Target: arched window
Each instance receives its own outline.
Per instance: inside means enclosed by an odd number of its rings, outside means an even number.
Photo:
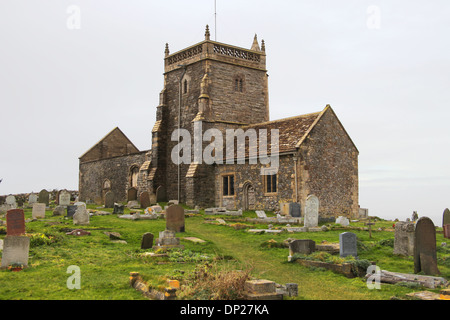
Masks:
[[[131,177],[130,181],[131,187],[137,187],[138,183],[139,168],[135,166],[131,168]]]

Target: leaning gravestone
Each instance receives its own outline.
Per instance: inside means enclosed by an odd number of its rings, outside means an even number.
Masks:
[[[141,245],[141,249],[151,249],[153,246],[154,235],[151,233],[145,233],[142,238]]]
[[[289,254],[288,261],[291,261],[295,253],[304,254],[308,255],[314,252],[316,249],[315,241],[308,239],[302,239],[298,240],[294,240],[290,242],[289,243]]]
[[[394,249],[392,253],[407,256],[411,256],[414,254],[415,222],[395,222]]]
[[[421,271],[426,275],[435,275],[440,274],[437,265],[436,240],[436,232],[434,224],[430,218],[426,217],[422,217],[416,222],[415,233],[414,265],[414,273],[417,273]]]
[[[357,258],[357,239],[356,234],[349,232],[344,232],[339,235],[340,255],[342,257],[350,256],[350,255],[356,258]]]
[[[88,225],[89,223],[89,213],[86,209],[86,208],[82,206],[78,206],[73,216],[73,221],[74,225]]]
[[[49,207],[49,192],[46,190],[44,189],[40,191],[38,201],[40,203],[45,203],[47,207],[48,205]]]
[[[21,209],[15,209],[7,211],[6,218],[6,222],[7,236],[20,236],[25,234],[25,224],[24,211]]]
[[[304,225],[306,227],[317,227],[318,225],[319,209],[319,199],[314,195],[310,195],[306,200],[305,208]]]
[[[66,206],[70,205],[70,202],[71,194],[64,190],[59,194],[59,205],[62,206]]]
[[[263,219],[267,218],[267,216],[265,212],[263,211],[255,211],[257,215],[257,216],[259,219]]]
[[[33,204],[32,213],[32,218],[34,219],[45,218],[45,213],[46,207],[45,203],[35,203]]]
[[[112,191],[108,191],[105,195],[104,207],[107,208],[114,208],[114,193]]]
[[[292,217],[300,217],[301,215],[301,211],[300,204],[298,203],[289,203],[289,215]]]
[[[167,208],[165,216],[166,222],[166,229],[170,231],[181,232],[185,232],[185,217],[184,208],[179,205],[172,205]]]
[[[149,208],[151,204],[149,192],[145,191],[140,194],[140,200],[141,208],[144,209]]]

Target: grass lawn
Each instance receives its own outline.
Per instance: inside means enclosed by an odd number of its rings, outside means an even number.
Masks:
[[[318,245],[323,241],[338,243],[340,232],[349,231],[355,233],[360,241],[359,258],[373,261],[383,270],[412,273],[414,269],[413,258],[392,255],[394,232],[385,230],[377,232],[377,228],[392,229],[392,221],[377,221],[370,239],[368,231],[351,229],[337,229],[334,224],[329,231],[323,232],[267,234],[252,234],[243,229],[229,227],[230,223],[251,224],[241,219],[221,217],[228,220],[228,226],[205,223],[206,219],[219,218],[201,215],[186,218],[186,232],[177,234],[185,248],[182,254],[173,253],[167,258],[155,258],[144,256],[145,251],[153,253],[154,249],[140,250],[141,236],[148,231],[157,236],[165,227],[164,219],[135,221],[120,219],[115,215],[92,216],[88,226],[74,226],[71,220],[52,216],[52,211],[47,211],[45,219],[25,223],[27,234],[32,236],[29,263],[30,267],[20,272],[0,270],[0,300],[20,299],[31,300],[145,300],[142,294],[129,286],[129,272],[139,272],[143,278],[153,285],[163,284],[166,278],[182,277],[192,273],[205,257],[217,267],[232,270],[249,270],[252,277],[271,280],[281,284],[298,283],[299,295],[294,299],[305,300],[386,300],[394,296],[404,298],[406,293],[423,290],[423,288],[409,288],[404,286],[383,284],[380,290],[369,290],[364,279],[360,278],[349,279],[342,275],[321,269],[304,267],[297,263],[287,261],[289,249],[277,246],[269,248],[263,245],[270,240],[279,244],[288,238],[313,239]],[[437,239],[439,269],[444,277],[450,280],[450,249],[441,246],[443,235],[438,232]],[[78,266],[80,271],[81,289],[68,289],[67,282],[72,273],[67,272],[69,266]],[[79,228],[92,232],[87,236],[71,236],[64,234],[69,230]],[[118,232],[127,243],[114,243],[105,232]],[[206,243],[193,243],[182,238],[197,237],[203,239]],[[25,219],[31,219],[31,209],[25,209]],[[256,217],[255,212],[244,212],[244,217]],[[351,227],[364,227],[363,222],[356,222]],[[254,224],[251,228],[264,228],[267,226]],[[95,210],[95,205],[87,207]],[[100,209],[107,212],[113,209]],[[3,231],[0,238],[6,237]]]

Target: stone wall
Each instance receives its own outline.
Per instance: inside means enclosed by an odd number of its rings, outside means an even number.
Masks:
[[[312,130],[301,146],[299,154],[300,158],[298,170],[299,196],[302,209],[309,194],[313,194],[317,196],[320,202],[319,213],[320,217],[335,217],[342,216],[358,218],[358,151],[344,129],[334,113],[331,109],[327,109],[321,118]]]
[[[103,190],[103,183],[107,178],[111,183],[111,190],[115,194],[114,202],[123,202],[127,200],[127,187],[129,186],[130,172],[131,167],[136,166],[140,167],[146,159],[146,153],[149,151],[143,151],[135,154],[88,162],[81,162],[79,166],[79,197],[80,201],[92,200],[99,204],[103,203],[105,190]]]

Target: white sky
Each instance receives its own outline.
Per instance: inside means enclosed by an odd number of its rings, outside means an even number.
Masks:
[[[217,41],[250,49],[255,32],[266,44],[271,120],[322,110],[329,103],[359,149],[360,205],[369,209],[370,214],[389,219],[407,219],[415,209],[422,216],[428,216],[440,227],[444,209],[450,206],[450,133],[450,3],[446,0],[420,1],[311,0],[307,1],[217,0]],[[0,180],[0,194],[36,192],[42,189],[78,189],[78,158],[117,125],[142,150],[150,149],[152,128],[163,82],[164,44],[168,42],[172,53],[203,40],[205,24],[209,24],[214,41],[214,0],[169,1],[131,0],[0,0]],[[67,21],[79,21],[79,30],[67,28]],[[71,4],[80,10],[79,20],[69,10]]]

